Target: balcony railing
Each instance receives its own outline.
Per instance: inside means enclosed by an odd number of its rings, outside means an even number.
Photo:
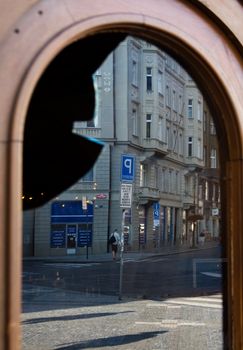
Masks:
[[[86,136],[99,139],[100,137],[101,139],[101,128],[87,127],[75,127],[73,130],[74,133],[80,135]]]
[[[160,198],[159,191],[158,189],[149,187],[140,187],[139,190],[139,194],[138,192],[139,199],[152,200],[158,200]]]
[[[146,150],[153,151],[160,154],[164,156],[168,154],[167,144],[163,142],[158,139],[154,138],[144,138],[142,142],[143,143],[142,145]]]

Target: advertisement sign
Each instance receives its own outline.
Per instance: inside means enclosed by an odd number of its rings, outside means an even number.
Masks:
[[[153,206],[153,226],[156,227],[160,225],[160,205],[157,201],[157,203],[154,203]]]
[[[65,233],[66,229],[66,225],[52,225],[51,227],[51,231],[50,244],[51,248],[65,248],[65,240],[66,236]]]
[[[87,208],[85,211],[83,208],[83,203],[84,202],[76,200],[78,201],[56,201],[52,203],[51,214],[51,222],[54,223],[71,223],[88,222],[92,221],[93,217],[93,204],[89,203],[86,202]]]
[[[92,224],[82,224],[78,225],[78,239],[77,243],[78,247],[84,247],[86,246],[91,247],[92,245]]]

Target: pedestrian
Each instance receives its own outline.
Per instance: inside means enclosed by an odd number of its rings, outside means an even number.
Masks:
[[[112,254],[113,261],[114,260],[116,260],[117,250],[118,252],[118,247],[120,244],[120,236],[116,228],[111,235],[109,239],[109,243],[111,244]]]
[[[205,240],[205,231],[202,231],[199,236],[199,241],[200,245],[202,245],[203,247]]]

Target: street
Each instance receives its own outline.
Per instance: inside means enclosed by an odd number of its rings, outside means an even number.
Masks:
[[[145,298],[157,298],[181,296],[189,296],[219,292],[221,291],[221,270],[224,260],[220,258],[220,248],[217,247],[209,249],[189,252],[180,254],[163,256],[157,255],[142,259],[137,260],[133,259],[124,259],[122,291],[124,296],[128,297]],[[40,262],[29,261],[24,263],[23,281],[36,285],[51,287],[59,287],[66,290],[102,294],[117,295],[119,291],[119,279],[120,265],[119,261],[87,262]]]
[[[130,259],[125,260],[124,265],[122,300],[118,300],[119,278],[119,261],[73,263],[57,262],[24,262],[23,281],[23,350],[29,350],[60,349],[64,350],[89,349],[137,349],[141,350],[158,349],[222,349],[222,314],[221,263],[219,247],[200,251],[193,251],[181,254],[163,256],[157,255],[138,260]],[[196,265],[196,279],[193,274]]]

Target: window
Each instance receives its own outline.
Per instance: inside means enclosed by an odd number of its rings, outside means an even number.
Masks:
[[[169,106],[170,106],[170,89],[168,85],[166,87],[166,96],[165,97],[166,101],[166,105]]]
[[[212,187],[212,202],[215,202],[216,194],[216,186],[213,182]]]
[[[150,138],[151,136],[151,129],[152,115],[150,114],[146,114],[146,138]]]
[[[182,155],[183,153],[183,138],[181,133],[180,132],[179,139],[179,154]]]
[[[152,69],[151,67],[147,67],[146,70],[146,88],[148,92],[151,92],[152,90]]]
[[[140,187],[142,187],[146,186],[147,182],[147,166],[143,164],[140,164]]]
[[[212,167],[210,168],[216,168],[217,166],[217,160],[216,153],[216,149],[212,148],[211,151],[210,158],[211,162],[210,166]]]
[[[176,171],[175,176],[175,193],[178,194],[179,194],[180,186],[179,180],[180,178],[179,173],[180,172]]]
[[[202,148],[201,139],[198,139],[198,146],[197,155],[199,159],[203,158],[201,157],[202,153]]]
[[[192,118],[193,116],[193,112],[192,114],[193,110],[193,99],[188,99],[188,118]]]
[[[201,101],[198,101],[197,117],[198,121],[201,121],[202,112],[201,111]]]
[[[203,160],[205,163],[206,165],[207,155],[207,146],[204,146],[203,151]]]
[[[161,188],[162,192],[166,191],[165,190],[165,173],[166,171],[164,167],[162,170]]]
[[[212,119],[210,121],[210,134],[212,135],[216,135],[216,131],[214,123]]]
[[[158,138],[161,142],[163,139],[163,118],[160,114],[159,116],[158,131]]]
[[[162,71],[159,70],[158,73],[158,93],[163,94],[163,75]]]
[[[168,176],[169,174],[168,179],[168,192],[171,193],[172,193],[172,180],[173,182],[172,178],[173,174],[173,170],[169,169]]]
[[[205,133],[207,130],[207,111],[204,111],[204,116],[203,127],[204,125],[203,130]]]
[[[183,113],[183,108],[182,99],[182,95],[179,95],[179,108],[178,106],[179,110],[178,112],[180,112],[178,113],[182,115]]]
[[[172,99],[172,106],[174,111],[178,110],[177,109],[176,106],[177,108],[176,103],[176,92],[177,91],[173,90]]]
[[[155,167],[154,174],[154,184],[156,189],[160,188],[159,187],[159,168],[157,167]]]
[[[191,157],[192,155],[192,150],[193,142],[192,137],[188,137],[188,157]]]
[[[100,113],[101,96],[102,76],[98,69],[95,74],[91,77],[93,78],[93,83],[95,91],[95,105],[94,116],[92,120],[88,121],[87,122],[87,127],[98,127],[98,121]]]
[[[169,136],[169,127],[167,127],[166,130],[166,142],[168,148]]]
[[[205,200],[208,200],[209,196],[209,190],[208,181],[205,181]]]
[[[133,60],[132,63],[132,84],[136,86],[138,85],[138,66],[137,61]]]
[[[137,136],[137,110],[138,109],[134,108],[132,110],[132,134],[135,136]]]
[[[81,179],[81,181],[86,182],[90,182],[94,181],[94,168],[91,168],[90,171],[85,174]]]
[[[87,121],[87,127],[95,127],[94,119],[90,119],[92,120]]]

